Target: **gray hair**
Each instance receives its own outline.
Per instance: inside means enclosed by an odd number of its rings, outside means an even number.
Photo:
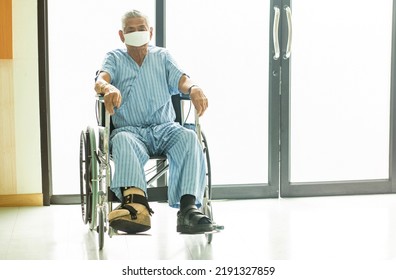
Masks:
[[[133,10],[126,12],[122,17],[121,21],[122,23],[122,29],[124,30],[126,22],[129,18],[144,18],[148,27],[150,27],[150,24],[148,16],[137,10]]]

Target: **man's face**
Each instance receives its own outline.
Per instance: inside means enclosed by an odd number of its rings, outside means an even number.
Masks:
[[[150,31],[150,40],[151,40],[153,33],[153,29],[148,26],[146,20],[142,17],[138,17],[140,18],[130,18],[126,20],[123,32],[121,31],[119,32],[120,38],[124,43],[125,39],[124,34],[126,34],[138,31]],[[146,45],[137,48],[147,47],[147,43]]]

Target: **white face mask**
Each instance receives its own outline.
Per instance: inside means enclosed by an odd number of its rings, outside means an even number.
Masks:
[[[132,46],[139,47],[146,44],[150,41],[150,32],[148,31],[135,31],[137,32],[133,32],[126,34],[124,34],[125,42],[125,44]]]

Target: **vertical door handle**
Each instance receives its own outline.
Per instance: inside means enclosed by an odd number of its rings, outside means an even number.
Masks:
[[[274,54],[273,59],[275,60],[279,59],[280,55],[279,33],[280,12],[280,11],[279,7],[275,6],[274,9],[274,13],[273,32],[273,36]]]
[[[288,30],[288,37],[287,42],[286,51],[283,57],[285,59],[289,59],[291,54],[292,38],[292,16],[291,9],[289,6],[285,6],[284,9],[286,14]]]

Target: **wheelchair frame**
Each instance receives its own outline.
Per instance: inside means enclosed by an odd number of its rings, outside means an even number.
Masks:
[[[110,115],[105,110],[103,97],[98,94],[96,102],[96,113],[99,130],[98,146],[95,134],[95,130],[89,126],[81,132],[80,139],[80,187],[82,216],[84,224],[89,224],[89,229],[98,233],[98,243],[100,251],[104,246],[104,237],[106,231],[110,237],[118,233],[109,226],[108,217],[108,213],[113,210],[112,207],[113,202],[121,203],[110,190],[111,180],[111,161],[109,149],[109,140],[112,127]],[[175,95],[171,97],[176,114],[176,119],[181,125],[195,129],[199,140],[202,146],[206,162],[206,183],[204,196],[201,211],[211,219],[213,223],[213,213],[211,201],[212,190],[211,189],[211,171],[209,153],[208,147],[205,135],[202,133],[197,113],[195,110],[195,123],[191,124],[185,123],[184,114],[184,101],[189,101],[191,110],[191,102],[188,96],[182,95]],[[150,160],[157,160],[157,173],[147,180],[147,195],[149,201],[167,201],[167,196],[166,175],[169,165],[165,157],[151,157]],[[212,243],[213,232],[205,233],[208,244]],[[154,182],[165,184],[161,186],[152,187]],[[224,228],[215,224],[215,232]]]

